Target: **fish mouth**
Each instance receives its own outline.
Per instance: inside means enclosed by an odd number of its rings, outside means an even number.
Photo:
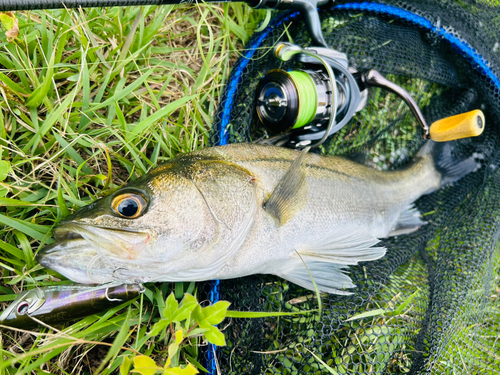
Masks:
[[[45,247],[37,254],[36,259],[43,266],[53,270],[76,282],[85,283],[102,283],[116,280],[114,273],[118,269],[128,269],[127,265],[142,253],[146,248],[150,238],[149,233],[96,226],[71,222],[62,224],[54,230],[53,236],[57,241]]]
[[[101,231],[105,231],[123,233],[142,235],[147,235],[146,233],[134,230],[124,229],[120,229],[103,226],[98,226],[94,225],[77,223],[72,222],[62,224],[54,229],[53,234],[54,239],[58,242],[61,242],[69,240],[79,239],[86,238],[82,234],[82,232],[92,233],[92,229]]]
[[[81,236],[71,234],[66,237],[59,237],[59,241],[46,246],[36,255],[36,260],[44,267],[55,271],[73,281],[86,284],[100,283],[90,276],[89,267],[93,259],[99,256],[98,252]]]

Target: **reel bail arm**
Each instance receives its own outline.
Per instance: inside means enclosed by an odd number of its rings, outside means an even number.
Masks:
[[[313,46],[329,48],[323,36],[321,28],[321,24],[317,7],[329,3],[329,0],[245,0],[249,5],[257,9],[277,9],[281,10],[292,9],[299,11],[304,18],[304,22],[312,40]]]
[[[327,72],[330,82],[336,82],[335,73],[330,65],[320,54],[300,48],[299,46],[287,43],[279,43],[275,50],[275,54],[277,58],[283,61],[287,61],[297,54],[302,54],[311,58],[317,59],[323,66]],[[303,143],[302,146],[314,147],[321,145],[328,137],[336,121],[338,98],[338,92],[332,87],[331,93],[332,97],[331,112],[327,127],[323,135],[319,141],[312,143],[309,141]]]

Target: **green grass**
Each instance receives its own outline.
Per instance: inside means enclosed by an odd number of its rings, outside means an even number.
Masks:
[[[114,189],[144,174],[150,169],[175,155],[207,146],[208,134],[221,93],[232,64],[262,17],[262,13],[253,11],[241,4],[144,7],[16,12],[20,32],[15,40],[8,40],[3,29],[0,33],[0,160],[0,272],[0,311],[21,291],[36,286],[70,283],[59,275],[38,265],[34,257],[42,246],[51,242],[51,229],[66,215]],[[29,373],[88,373],[92,371],[111,372],[123,363],[126,367],[138,352],[153,357],[160,366],[167,360],[164,351],[172,341],[168,334],[155,341],[146,338],[149,323],[159,319],[166,298],[174,289],[173,285],[166,284],[157,290],[154,286],[140,299],[66,326],[62,332],[41,329],[40,333],[5,331],[0,334],[0,374]],[[196,359],[198,348],[191,344],[178,362],[185,363],[186,354]]]
[[[36,286],[69,284],[59,275],[36,264],[35,255],[51,238],[51,229],[66,215],[145,173],[150,169],[175,155],[207,146],[209,130],[232,64],[264,14],[251,10],[242,4],[146,7],[18,12],[20,35],[12,42],[0,31],[0,104],[2,108],[0,119],[0,271],[0,311],[21,291]],[[138,299],[67,325],[60,331],[44,328],[30,332],[12,330],[0,332],[0,374],[74,374],[128,372],[134,367],[147,374],[145,367],[164,366],[169,357],[174,366],[191,363],[203,371],[197,360],[200,338],[221,339],[217,332],[198,331],[188,318],[171,323],[168,318],[184,306],[196,308],[189,299],[176,306],[170,296],[173,291],[180,301],[186,292],[195,292],[193,283],[153,285]],[[369,313],[355,316],[332,338],[328,353],[314,352],[326,364],[322,366],[311,359],[310,367],[316,371],[345,374],[355,369],[382,374],[390,351],[412,352],[400,338],[404,335],[415,334],[417,324],[402,328],[406,323],[416,321],[418,315],[406,305],[415,291],[406,290],[404,296],[389,288],[365,306]],[[472,341],[479,335],[494,348],[500,341],[492,338],[498,323],[498,307],[480,331],[465,322],[462,330]],[[358,116],[371,116],[374,123],[387,121],[389,103],[383,103],[381,93],[376,91],[370,104],[371,111],[361,112]],[[397,131],[381,138],[389,160],[392,150],[388,145],[402,134],[410,140],[418,130],[411,119],[405,119]],[[452,354],[470,347],[447,346],[437,365],[443,373],[459,373]],[[287,348],[281,357],[284,363],[291,358],[309,355],[306,341]],[[407,373],[412,359],[405,354],[388,368],[393,373]],[[440,93],[439,87],[425,87],[414,85],[415,95]],[[179,331],[183,331],[182,352],[178,349]],[[381,358],[378,366],[366,367],[374,358]],[[306,319],[300,315],[283,319]],[[382,154],[375,144],[373,154]],[[396,118],[401,110],[398,106],[393,114]],[[303,306],[290,309],[300,313]],[[139,354],[153,359],[153,364]],[[205,319],[199,316],[196,325]]]

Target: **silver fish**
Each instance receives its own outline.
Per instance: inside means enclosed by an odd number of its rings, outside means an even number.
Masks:
[[[82,209],[64,221],[54,232],[57,242],[43,249],[37,257],[40,263],[79,283],[138,283],[156,281],[197,281],[235,278],[253,274],[274,274],[306,288],[314,290],[311,274],[320,291],[347,295],[354,285],[346,272],[347,266],[381,258],[387,250],[376,246],[380,238],[412,232],[424,224],[412,203],[421,196],[432,192],[474,170],[477,166],[475,159],[453,160],[448,147],[427,143],[410,166],[400,171],[388,172],[377,171],[341,157],[328,157],[271,146],[240,144],[209,148],[179,156],[152,171],[144,177]]]

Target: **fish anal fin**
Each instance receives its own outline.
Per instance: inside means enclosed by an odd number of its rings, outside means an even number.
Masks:
[[[353,293],[345,289],[355,288],[355,286],[349,276],[344,273],[348,265],[355,265],[359,262],[376,260],[384,256],[386,251],[385,247],[373,247],[380,241],[365,230],[355,226],[341,226],[331,229],[328,234],[313,243],[304,244],[296,246],[297,252],[276,274],[281,277],[310,290],[315,290],[314,282],[320,291],[330,293],[347,295]]]
[[[304,164],[304,158],[310,148],[305,148],[292,163],[289,169],[280,180],[268,200],[264,205],[264,209],[278,220],[280,226],[285,224],[298,214],[307,203],[307,196],[308,192],[306,178],[306,174],[307,168]]]
[[[344,266],[336,264],[320,262],[304,262],[299,259],[294,259],[294,261],[287,264],[277,275],[304,288],[315,291],[315,283],[320,292],[344,295],[349,295],[353,293],[345,289],[356,288],[350,277],[343,273]]]
[[[400,213],[400,214],[391,231],[388,235],[388,237],[407,234],[411,233],[419,229],[423,225],[427,224],[427,222],[422,221],[420,217],[420,212],[412,204]]]
[[[365,230],[359,227],[353,226],[340,226],[333,229],[324,237],[313,243],[299,245],[297,248],[298,253],[302,256],[304,260],[309,260],[340,264],[341,265],[355,265],[362,261],[370,261],[378,259],[385,255],[386,251],[384,247],[372,247],[380,241]]]

